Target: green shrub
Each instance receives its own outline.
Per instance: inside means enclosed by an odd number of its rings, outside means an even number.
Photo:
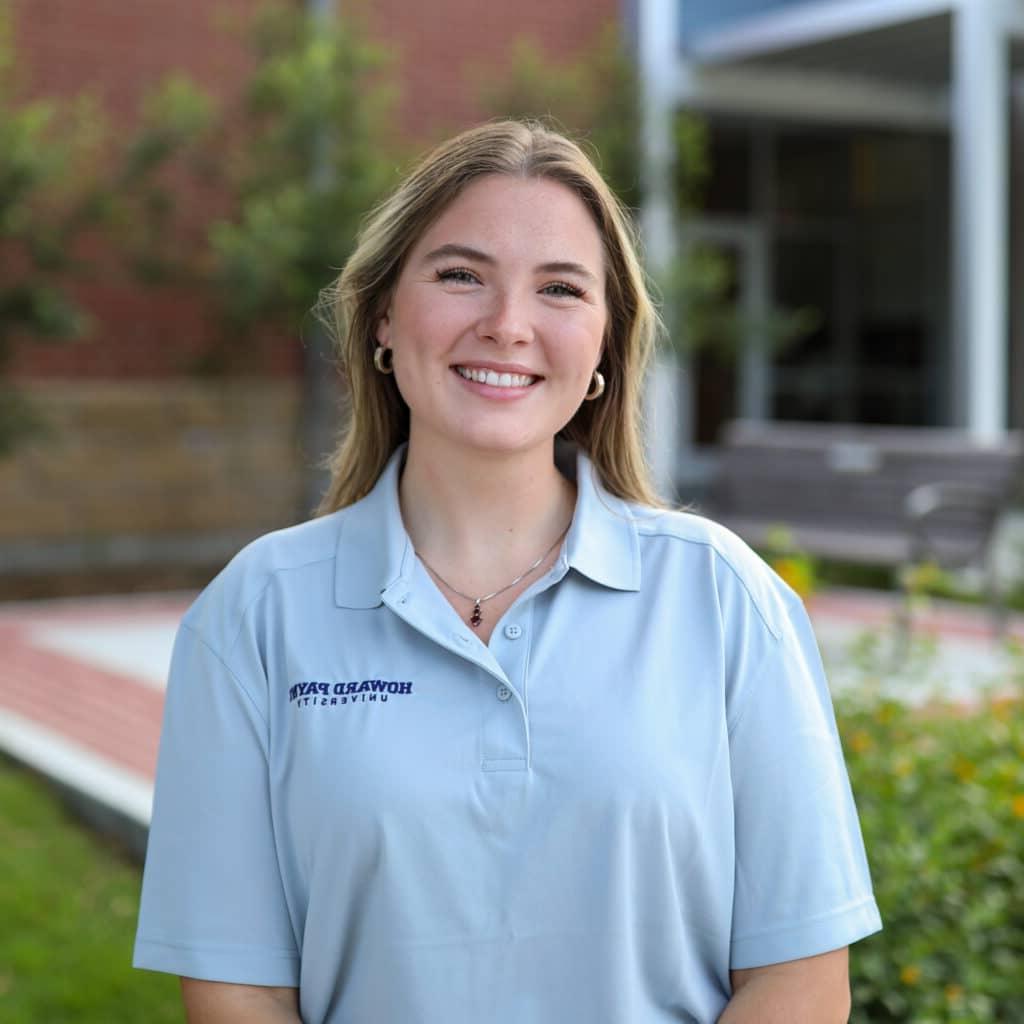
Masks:
[[[925,708],[913,708],[891,700],[842,697],[837,702],[837,713],[885,930],[857,945],[852,952],[853,1021],[928,1024],[1007,1024],[1024,1021],[1024,708],[1019,697],[989,695],[970,709],[937,701]]]

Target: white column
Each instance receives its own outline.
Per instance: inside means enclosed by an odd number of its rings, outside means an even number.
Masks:
[[[741,418],[756,420],[771,420],[774,406],[773,355],[766,329],[771,314],[774,286],[774,221],[776,206],[776,170],[773,137],[764,126],[756,126],[750,132],[752,155],[749,186],[753,200],[751,229],[745,257],[747,278],[744,287],[744,308],[751,324],[757,325],[747,338],[740,365],[739,398],[738,407]]]
[[[638,0],[638,63],[641,85],[642,121],[642,156],[645,190],[641,221],[649,271],[655,280],[662,280],[676,253],[676,215],[672,183],[672,168],[674,157],[673,117],[676,103],[675,85],[679,71],[679,34],[677,16],[680,0]],[[689,375],[670,351],[661,350],[654,362],[647,387],[648,456],[659,493],[672,498],[681,463],[693,433]]]
[[[958,421],[980,440],[997,439],[1007,428],[1008,316],[1008,43],[999,5],[988,0],[961,0],[953,15],[952,123],[953,193],[953,295],[954,407]]]
[[[1011,188],[1011,227],[1010,258],[1013,277],[1010,292],[1011,350],[1011,402],[1008,421],[1010,426],[1016,429],[1024,429],[1024,176],[1021,172],[1024,168],[1024,75],[1017,75],[1012,87],[1012,125],[1011,130],[1012,166],[1018,169]]]

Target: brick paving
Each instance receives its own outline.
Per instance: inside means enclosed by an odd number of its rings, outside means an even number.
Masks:
[[[0,749],[96,802],[144,827],[148,819],[163,703],[163,688],[174,632],[193,595],[176,594],[0,604]],[[955,682],[945,690],[956,699],[969,700],[973,687],[1007,679],[1007,672],[1021,670],[1020,663],[1011,663],[1005,645],[996,641],[986,609],[935,603],[915,614],[914,637],[932,639],[932,664]],[[865,591],[828,591],[815,595],[808,604],[835,686],[843,686],[852,660],[848,653],[858,636],[869,630],[891,639],[897,607],[893,596]],[[1024,615],[1012,616],[1008,633],[1024,644]],[[925,699],[921,679],[913,680],[917,690],[903,690],[908,699]]]
[[[87,599],[0,605],[0,749],[88,799],[144,826],[148,820],[163,704],[162,686],[154,681],[165,675],[174,630],[190,599],[186,594],[173,596]],[[119,640],[128,651],[138,646],[139,635],[159,640],[134,662],[117,657]]]

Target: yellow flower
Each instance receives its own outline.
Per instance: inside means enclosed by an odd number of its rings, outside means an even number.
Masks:
[[[1024,794],[1019,794],[1013,798],[1011,806],[1014,816],[1024,819]]]
[[[875,713],[875,721],[882,725],[889,724],[896,716],[896,707],[891,703],[883,703]]]
[[[783,557],[775,560],[773,566],[780,577],[802,598],[808,597],[814,589],[814,575],[810,565],[805,558],[797,557]]]
[[[959,755],[954,761],[953,766],[953,770],[961,782],[970,782],[977,774],[977,766],[969,760]]]
[[[900,979],[905,985],[912,986],[917,984],[921,976],[921,970],[919,966],[915,965],[907,965],[902,968],[900,972]]]
[[[933,562],[915,564],[903,572],[903,584],[910,593],[923,594],[931,590],[940,589],[946,583],[947,575],[937,563]]]
[[[963,994],[963,987],[957,984],[950,984],[945,987],[945,995],[948,1002],[953,1003],[959,1002],[962,998]]]
[[[913,762],[909,757],[901,756],[895,762],[893,767],[897,776],[904,778],[911,774],[913,767]]]
[[[869,733],[863,730],[858,730],[852,734],[849,744],[851,749],[858,754],[863,753],[873,746],[873,741]]]
[[[991,706],[993,713],[998,720],[1008,722],[1015,713],[1016,700],[1011,697],[1001,697],[993,700]]]

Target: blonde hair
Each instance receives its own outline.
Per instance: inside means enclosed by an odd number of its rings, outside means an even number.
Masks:
[[[569,188],[586,205],[601,235],[606,263],[607,324],[600,367],[607,383],[602,397],[584,402],[559,435],[579,445],[589,456],[605,489],[623,499],[659,506],[644,454],[641,419],[643,380],[660,321],[649,297],[630,218],[579,145],[539,123],[502,120],[472,128],[445,142],[426,155],[397,188],[367,217],[354,250],[334,286],[325,293],[349,390],[349,423],[329,463],[332,480],[317,512],[324,515],[355,502],[370,492],[392,453],[409,437],[409,413],[392,376],[377,372],[373,363],[377,323],[385,312],[406,257],[424,232],[474,179],[493,174],[554,180]]]

